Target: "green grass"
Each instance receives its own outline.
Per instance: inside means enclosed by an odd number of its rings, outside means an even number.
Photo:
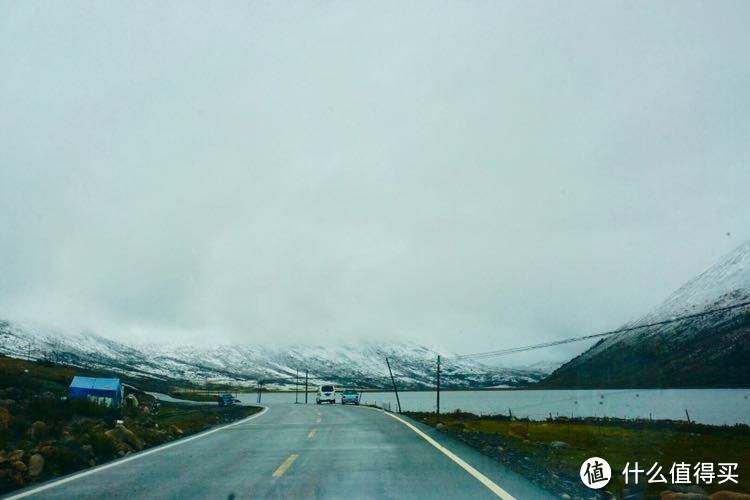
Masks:
[[[163,404],[156,416],[149,411],[153,398],[142,392],[134,393],[142,406],[138,408],[106,408],[86,399],[61,399],[68,391],[68,385],[75,375],[102,376],[99,374],[64,366],[0,357],[0,423],[0,494],[101,463],[145,447],[153,446],[210,428],[215,425],[245,417],[261,409],[250,407],[238,407],[222,408],[215,404],[193,405]],[[26,472],[16,470],[8,456],[23,451],[21,461],[28,465],[31,455],[40,453],[45,461],[43,472],[39,477],[32,477]],[[108,434],[116,431],[115,422],[123,419],[125,427],[135,435],[138,444]]]
[[[649,468],[657,461],[663,468],[662,472],[669,482],[669,473],[672,463],[738,463],[739,484],[730,483],[706,485],[700,484],[708,493],[723,490],[750,493],[750,429],[746,426],[724,427],[690,424],[654,422],[559,420],[542,422],[512,421],[505,418],[479,417],[468,414],[442,415],[440,421],[452,433],[468,431],[499,439],[504,446],[523,454],[540,465],[577,478],[581,464],[589,457],[598,456],[608,461],[613,470],[614,480],[608,486],[609,491],[621,496],[624,486],[624,478],[621,473],[627,462],[639,462],[639,468]],[[435,414],[413,414],[416,418],[430,425],[437,424]],[[650,484],[647,488],[647,494],[654,494],[669,487]],[[554,449],[548,446],[552,441],[560,441],[570,444],[569,448]]]

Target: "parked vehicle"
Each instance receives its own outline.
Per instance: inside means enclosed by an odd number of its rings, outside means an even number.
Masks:
[[[353,404],[358,405],[360,401],[360,394],[355,390],[351,389],[347,389],[342,392],[341,397],[341,404]]]
[[[327,402],[335,405],[336,399],[336,393],[334,385],[321,385],[318,390],[316,396],[316,403],[320,404],[323,402]]]
[[[229,394],[225,394],[218,397],[218,401],[217,401],[219,406],[234,406],[236,402],[236,401],[233,395]]]

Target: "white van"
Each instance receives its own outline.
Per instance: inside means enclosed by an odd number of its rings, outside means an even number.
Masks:
[[[335,404],[336,393],[334,385],[321,385],[318,389],[316,397],[316,403],[320,404],[323,402],[329,402],[327,403]]]

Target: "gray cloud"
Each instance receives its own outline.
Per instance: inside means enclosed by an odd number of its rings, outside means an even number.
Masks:
[[[611,328],[648,310],[686,280],[748,236],[750,77],[748,3],[581,3],[556,6],[518,2],[314,3],[73,3],[64,8],[41,2],[19,2],[0,6],[0,315],[73,329],[90,329],[119,338],[255,342],[361,339],[412,340],[466,352],[534,342]],[[566,357],[582,346],[543,355]]]

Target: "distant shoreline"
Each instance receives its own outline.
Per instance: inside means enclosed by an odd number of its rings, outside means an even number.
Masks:
[[[604,391],[637,390],[647,391],[654,390],[723,390],[727,389],[738,390],[746,389],[750,390],[750,386],[710,387],[617,387],[595,388],[552,388],[530,386],[526,387],[500,388],[441,388],[440,392],[503,392],[526,391]],[[175,391],[174,394],[203,394],[213,396],[217,396],[221,394],[258,394],[257,389],[249,390],[245,388],[240,390],[208,391]],[[301,389],[297,391],[288,389],[263,389],[262,394],[305,394],[305,390]],[[394,393],[393,389],[377,388],[357,388],[356,390],[363,393]],[[436,393],[437,389],[399,389],[398,393]],[[318,389],[308,389],[307,394],[315,394]]]

